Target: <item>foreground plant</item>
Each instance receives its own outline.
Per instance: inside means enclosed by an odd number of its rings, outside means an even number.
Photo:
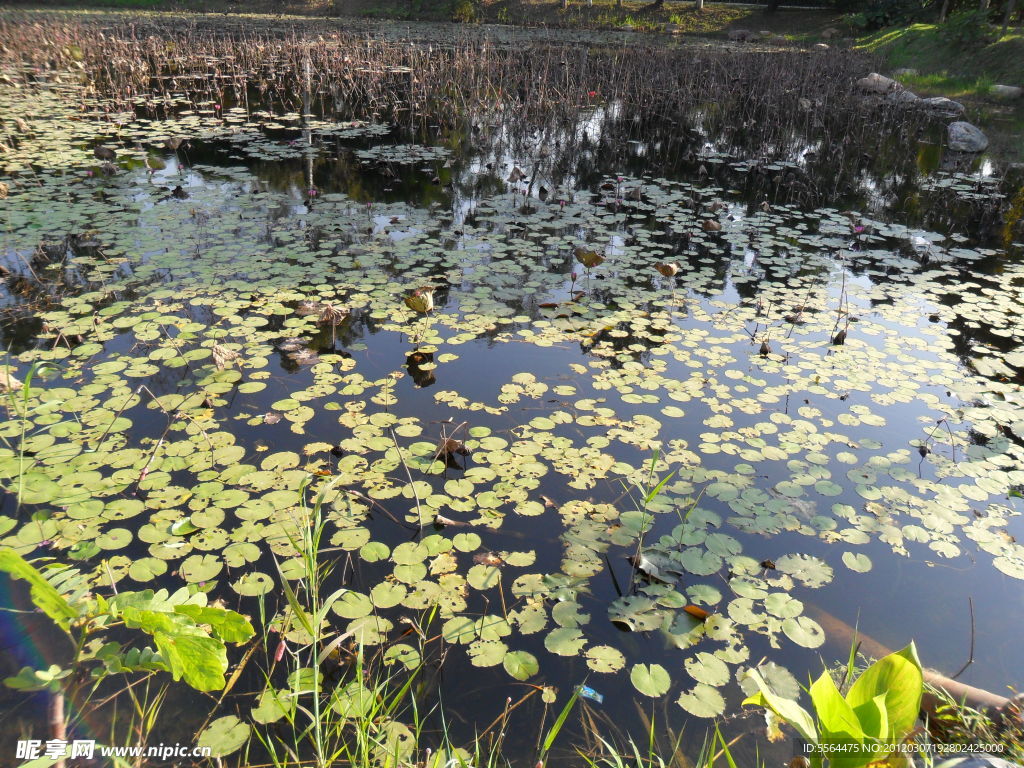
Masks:
[[[920,709],[923,690],[923,675],[915,644],[906,647],[874,663],[853,682],[844,697],[827,669],[808,689],[813,705],[813,714],[802,708],[796,700],[782,696],[755,669],[748,673],[749,679],[758,687],[758,692],[744,700],[744,704],[764,707],[794,728],[812,749],[809,753],[811,766],[835,765],[840,759],[844,768],[905,765],[909,753],[900,749],[914,730]],[[852,672],[852,653],[847,673]]]
[[[207,604],[205,594],[182,588],[171,594],[166,590],[123,591],[108,598],[89,592],[85,578],[74,568],[51,564],[38,568],[10,548],[0,549],[0,571],[28,584],[32,603],[55,623],[68,639],[73,650],[63,665],[54,664],[45,669],[25,668],[3,682],[10,688],[26,691],[48,691],[52,699],[51,712],[63,713],[65,696],[73,701],[76,713],[85,709],[101,684],[114,676],[166,672],[199,691],[223,689],[228,666],[227,643],[243,643],[255,635],[250,621],[237,612]],[[145,645],[126,645],[109,637],[119,627],[139,630],[153,641],[155,648]],[[63,736],[67,723],[51,722],[53,730]],[[144,713],[151,707],[140,704],[139,710]]]

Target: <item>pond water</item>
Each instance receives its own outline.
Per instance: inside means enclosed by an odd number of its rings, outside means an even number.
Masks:
[[[685,749],[695,754],[708,719],[722,715],[741,755],[792,754],[792,744],[768,745],[758,716],[738,717],[742,670],[772,661],[801,679],[848,654],[849,637],[826,637],[817,619],[832,615],[893,649],[915,640],[927,665],[952,673],[975,651],[961,681],[998,691],[1021,683],[1021,522],[1022,355],[1020,184],[993,159],[944,157],[935,125],[889,115],[839,141],[814,114],[769,136],[715,101],[695,104],[677,121],[655,118],[594,92],[554,117],[468,112],[436,123],[335,105],[299,75],[282,86],[297,110],[253,82],[241,88],[157,73],[150,92],[110,102],[60,74],[10,71],[20,87],[0,90],[0,111],[28,121],[5,154],[3,343],[10,386],[0,454],[2,545],[78,568],[96,590],[188,587],[254,617],[288,612],[279,583],[307,575],[293,543],[318,492],[326,493],[323,561],[336,564],[324,588],[349,587],[327,623],[400,666],[417,655],[406,621],[435,614],[426,634],[446,648],[424,699],[441,700],[451,728],[465,737],[484,728],[535,685],[558,689],[553,705],[533,695],[513,715],[520,728],[508,738],[526,763],[543,728],[582,682],[605,697],[580,703],[592,726],[620,737],[643,732],[645,716],[687,736]],[[15,669],[56,659],[60,649],[9,617],[4,638]],[[165,738],[197,731],[210,703],[175,688]],[[251,667],[218,711],[247,721],[264,678]],[[668,671],[667,689],[644,676],[649,663]],[[116,147],[118,157],[104,168],[93,147]],[[21,707],[19,695],[4,693],[3,707]],[[644,491],[668,479],[645,505]]]

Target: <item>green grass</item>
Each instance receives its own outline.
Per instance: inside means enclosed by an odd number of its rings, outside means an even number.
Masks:
[[[879,56],[887,69],[910,68],[918,70],[918,75],[900,77],[901,82],[920,95],[940,94],[951,98],[964,97],[983,97],[992,84],[1024,85],[1024,30],[1014,27],[1004,36],[989,42],[963,45],[947,40],[938,24],[914,24],[906,27],[884,29],[857,40],[856,48]]]

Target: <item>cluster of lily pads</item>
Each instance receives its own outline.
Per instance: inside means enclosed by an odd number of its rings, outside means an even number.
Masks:
[[[1024,362],[1024,322],[1016,312],[1024,267],[1006,260],[999,275],[971,271],[971,264],[1002,255],[934,233],[835,209],[747,203],[715,182],[618,175],[585,190],[526,178],[464,162],[443,148],[378,145],[357,155],[379,163],[452,162],[456,179],[449,207],[358,201],[341,191],[325,191],[312,205],[301,183],[270,188],[232,156],[280,160],[304,154],[301,145],[268,154],[267,134],[244,114],[186,113],[164,123],[125,114],[79,120],[77,88],[61,84],[35,92],[15,146],[2,156],[6,253],[30,267],[44,301],[37,345],[3,358],[0,479],[15,500],[0,518],[1,545],[75,561],[97,589],[123,584],[189,585],[235,601],[271,593],[279,580],[306,576],[296,544],[309,494],[328,487],[330,546],[367,564],[380,579],[351,586],[328,620],[366,645],[386,645],[394,662],[415,666],[415,648],[395,639],[398,616],[437,606],[445,642],[464,647],[472,663],[530,680],[553,661],[521,648],[523,636],[540,636],[550,657],[582,657],[593,673],[629,672],[638,693],[660,697],[678,680],[678,704],[697,717],[724,712],[722,689],[750,659],[751,637],[815,648],[825,637],[801,600],[844,568],[863,573],[873,562],[857,548],[877,539],[902,556],[955,558],[981,550],[1007,576],[1024,579],[1024,548],[1006,531],[1016,511],[1010,494],[1023,483],[1024,400],[1015,381]],[[608,624],[636,633],[660,632],[680,653],[671,672],[613,644]],[[224,150],[226,163],[184,165],[166,142],[178,135]],[[765,540],[790,531],[830,544],[835,558],[770,549]],[[612,601],[599,599],[594,580],[631,555],[630,584]],[[308,129],[324,136],[374,139],[379,127],[317,122]],[[982,326],[1014,348],[961,347],[957,340]],[[114,173],[99,173],[92,148],[99,140],[119,145]],[[652,472],[670,477],[656,497],[640,503]],[[24,94],[3,87],[0,108],[7,115]],[[484,176],[497,186],[492,194],[463,195]]]

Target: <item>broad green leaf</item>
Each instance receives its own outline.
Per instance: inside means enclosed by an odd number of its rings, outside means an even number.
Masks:
[[[793,726],[804,739],[810,742],[816,741],[818,736],[812,716],[795,701],[778,695],[767,685],[756,670],[750,670],[747,674],[748,678],[757,686],[758,692],[748,697],[742,702],[744,706],[748,705],[761,706],[772,710],[777,715]]]
[[[215,633],[225,642],[238,643],[245,642],[254,636],[255,632],[250,620],[235,611],[218,607],[187,604],[175,606],[175,612],[186,615],[193,619],[196,623],[210,625]]]
[[[221,690],[225,684],[224,676],[228,667],[225,645],[217,639],[201,635],[185,634],[167,634],[163,632],[155,632],[153,636],[160,654],[167,662],[175,680],[183,679],[189,685],[199,691]]]
[[[829,673],[825,670],[811,686],[809,690],[821,732],[821,737],[823,741],[862,742],[865,734],[857,715],[840,693]]]
[[[71,622],[79,616],[78,612],[43,576],[40,572],[12,549],[6,548],[0,550],[0,571],[6,572],[13,578],[27,581],[30,586],[30,595],[33,603],[64,630],[68,630]]]
[[[873,702],[876,696],[884,694],[884,711],[887,717],[889,732],[887,738],[900,739],[914,727],[919,713],[923,687],[923,675],[915,644],[912,644],[879,660],[862,673],[851,687],[846,699],[859,717],[862,706],[868,710],[878,709]]]

